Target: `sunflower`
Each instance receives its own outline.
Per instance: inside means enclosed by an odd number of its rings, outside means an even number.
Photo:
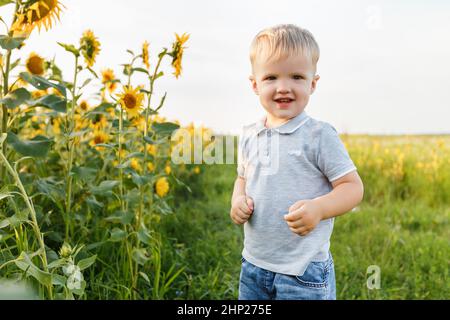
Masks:
[[[58,89],[51,87],[52,88],[48,88],[47,90],[49,94],[57,95],[58,96],[64,98],[64,96]]]
[[[142,49],[142,58],[143,62],[145,65],[148,70],[150,68],[149,59],[149,52],[148,50],[149,44],[146,40],[143,44]]]
[[[166,178],[164,177],[162,177],[158,179],[155,185],[155,190],[157,194],[159,197],[163,197],[168,193],[169,189],[169,184]]]
[[[94,119],[92,119],[91,125],[89,126],[95,130],[99,130],[102,129],[106,127],[108,123],[106,116],[102,114],[99,113],[94,115]]]
[[[155,169],[155,167],[153,163],[149,162],[148,164],[147,162],[147,168],[149,172],[153,172]]]
[[[79,109],[83,112],[89,111],[90,107],[89,103],[85,100],[82,100],[79,105]]]
[[[91,30],[86,30],[83,34],[81,39],[80,40],[80,44],[82,53],[85,59],[86,63],[88,67],[92,67],[94,65],[96,57],[100,51],[100,43],[97,39],[94,34]]]
[[[51,121],[53,129],[53,133],[56,135],[59,135],[61,132],[61,127],[60,129],[61,121],[59,118],[53,118]]]
[[[52,23],[57,19],[59,20],[59,15],[61,11],[64,6],[59,0],[29,0],[24,3],[24,5],[19,11],[16,15],[16,19],[11,29],[13,31],[16,33],[29,34],[37,26],[40,32],[42,25],[43,25],[47,31],[52,27]]]
[[[73,251],[72,247],[67,243],[65,241],[60,249],[59,254],[61,258],[69,258],[73,252]]]
[[[139,131],[143,132],[145,128],[145,117],[142,115],[140,115],[136,117],[132,120],[133,127],[134,125]]]
[[[107,108],[106,110],[112,119],[113,118],[115,117],[115,108],[111,107],[109,108]]]
[[[138,160],[139,159],[133,158],[132,158],[130,163],[130,167],[136,171],[139,172],[143,171],[142,170],[142,168]]]
[[[109,139],[108,135],[105,132],[101,131],[95,131],[92,139],[89,143],[90,146],[94,147],[99,151],[104,149],[105,148],[101,146],[97,146],[98,144],[102,144],[107,142]]]
[[[168,176],[171,172],[171,167],[168,165],[166,165],[165,170],[165,171]]]
[[[78,114],[74,114],[75,127],[75,131],[80,131],[88,127],[89,125],[89,120],[83,117],[82,115]]]
[[[115,78],[114,72],[112,69],[108,68],[109,69],[104,69],[101,71],[102,75],[102,82],[108,90],[110,93],[114,92],[117,86],[117,82],[111,82],[116,79]]]
[[[40,56],[34,52],[31,52],[26,62],[26,68],[31,74],[36,75],[43,75],[43,74],[45,70],[45,60]]]
[[[47,89],[43,90],[35,90],[31,92],[33,99],[37,99],[43,96],[48,94]]]
[[[182,67],[181,65],[183,53],[185,48],[186,47],[182,47],[189,38],[189,34],[184,33],[183,35],[179,36],[179,35],[175,33],[176,39],[176,40],[173,44],[171,55],[173,57],[172,64],[175,70],[174,74],[177,79],[181,73]]]
[[[147,144],[146,145],[147,153],[152,155],[155,156],[156,156],[157,151],[156,146],[157,145]],[[144,146],[143,146],[138,149],[142,152],[144,152]]]
[[[130,86],[124,86],[124,92],[117,97],[120,99],[120,103],[123,109],[127,112],[128,118],[132,118],[138,116],[141,107],[144,99],[144,94],[139,92],[139,87],[134,89]]]

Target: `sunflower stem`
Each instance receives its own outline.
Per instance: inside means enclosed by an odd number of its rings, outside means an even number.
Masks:
[[[6,64],[4,73],[2,69],[3,79],[3,95],[6,96],[9,91],[9,79],[10,63],[12,50],[8,48],[6,56]],[[8,127],[8,110],[6,105],[2,103],[1,107],[2,111],[1,133],[7,133]],[[17,0],[15,4],[15,9],[13,15],[11,26],[13,25],[17,18],[17,14],[21,0]],[[5,177],[5,167],[1,165],[0,170],[0,185],[6,184]],[[2,146],[2,150],[3,154],[7,154],[7,144],[5,140]],[[10,29],[8,34],[11,38],[14,32]]]
[[[147,106],[145,112],[144,137],[148,135],[148,129],[150,125],[149,120],[149,114],[151,107],[151,99],[153,94],[154,84],[155,78],[159,69],[159,67],[163,58],[166,54],[166,51],[163,51],[163,54],[160,54],[156,65],[154,71],[153,76],[149,77],[150,83],[150,90],[148,96],[148,101]],[[144,177],[147,173],[147,160],[148,154],[147,147],[147,143],[144,139]],[[141,190],[140,207],[140,218],[141,218],[143,207],[143,194],[145,190]],[[152,203],[153,197],[153,187],[150,190],[150,203]],[[150,204],[149,209],[150,214],[152,214],[152,209]],[[151,228],[150,222],[151,224],[151,219],[150,219],[148,228]]]
[[[118,153],[119,167],[120,165],[119,172],[119,180],[120,198],[121,208],[124,213],[125,210],[123,198],[124,196],[123,189],[123,170],[121,166],[122,164],[122,141],[123,121],[123,110],[121,107],[119,117],[119,124],[118,145]]]
[[[0,151],[0,158],[11,175],[20,191],[26,205],[29,210],[31,217],[32,221],[31,225],[39,244],[40,250],[40,254],[44,270],[44,271],[48,273],[48,266],[45,248],[44,237],[40,229],[36,216],[36,212],[32,200],[28,195],[22,183],[18,173],[14,170],[2,151]],[[46,287],[47,288],[50,299],[53,299],[52,283]]]
[[[72,104],[70,112],[69,135],[68,141],[69,153],[69,158],[67,166],[67,179],[66,202],[66,218],[65,239],[67,243],[69,240],[70,233],[73,233],[71,222],[71,202],[72,182],[73,178],[71,174],[73,158],[75,149],[75,137],[70,137],[75,127],[74,122],[74,114],[77,101],[76,96],[76,86],[78,71],[78,56],[75,56],[75,68],[73,84],[72,91]]]

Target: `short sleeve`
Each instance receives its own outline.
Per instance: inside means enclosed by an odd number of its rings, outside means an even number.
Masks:
[[[246,163],[245,158],[245,147],[244,149],[245,143],[244,144],[245,136],[245,130],[243,130],[241,134],[238,138],[238,145],[237,164],[237,173],[239,177],[245,178],[245,166],[244,164]]]
[[[319,168],[328,179],[331,182],[338,179],[351,172],[357,170],[357,169],[350,157],[335,128],[330,125],[325,123],[321,132],[318,155],[318,164]]]

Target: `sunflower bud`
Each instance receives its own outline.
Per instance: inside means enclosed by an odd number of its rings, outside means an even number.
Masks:
[[[65,242],[64,242],[59,252],[60,256],[60,257],[65,258],[69,258],[72,253],[73,250],[71,246]]]

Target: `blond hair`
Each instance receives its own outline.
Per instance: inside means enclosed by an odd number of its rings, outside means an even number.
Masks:
[[[294,55],[308,55],[312,60],[314,67],[316,67],[320,53],[319,47],[311,32],[292,24],[282,24],[267,28],[259,32],[254,38],[250,47],[250,59],[252,67],[257,59],[261,59],[264,61],[274,61]]]

